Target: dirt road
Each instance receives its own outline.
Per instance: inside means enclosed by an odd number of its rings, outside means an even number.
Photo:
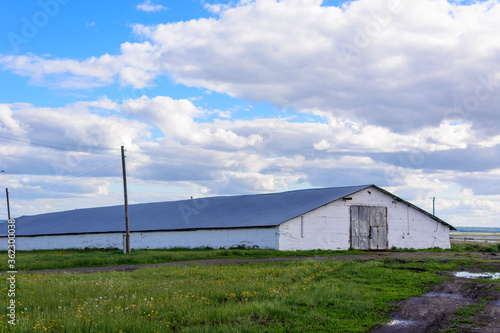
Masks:
[[[391,316],[391,320],[389,324],[372,329],[370,333],[421,332],[471,332],[494,333],[500,332],[500,280],[493,280],[485,278],[475,279],[454,276],[450,273],[441,273],[452,278],[434,287],[432,291],[419,296],[409,298],[396,304],[397,309]],[[500,272],[500,260],[496,259],[486,262],[481,260],[474,263],[474,267],[460,267],[458,271],[467,270],[474,274],[488,272]]]
[[[224,264],[237,264],[259,262],[294,261],[299,260],[358,260],[362,261],[367,260],[389,258],[417,258],[440,259],[452,258],[457,259],[463,258],[468,259],[472,258],[482,260],[500,260],[500,255],[493,253],[469,253],[459,252],[455,253],[451,252],[400,252],[378,251],[374,251],[361,254],[330,256],[304,256],[282,257],[272,257],[253,259],[255,258],[231,258],[209,259],[170,262],[157,264],[135,265],[122,265],[94,267],[46,270],[24,271],[17,272],[20,274],[25,273],[33,274],[36,273],[59,273],[63,272],[70,273],[87,273],[113,271],[131,271],[142,268],[149,267],[174,266],[183,266],[193,264],[215,265]]]

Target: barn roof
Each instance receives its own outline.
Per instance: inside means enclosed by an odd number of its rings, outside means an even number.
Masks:
[[[313,189],[267,194],[211,197],[176,201],[138,204],[129,205],[130,231],[162,231],[227,228],[262,227],[273,227],[326,204],[374,185]],[[24,236],[69,234],[123,232],[125,227],[124,218],[124,205],[116,206],[82,209],[29,216],[23,216],[16,219],[16,236]],[[5,223],[0,232],[0,236],[7,236],[7,227]],[[443,220],[435,218],[440,222],[446,224]]]

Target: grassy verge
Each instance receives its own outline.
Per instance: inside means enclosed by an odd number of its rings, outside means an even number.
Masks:
[[[331,255],[362,254],[367,252],[356,250],[343,251],[323,250],[291,251],[282,251],[267,249],[244,249],[240,248],[224,249],[197,248],[193,249],[180,248],[172,249],[142,250],[132,250],[131,254],[126,255],[119,249],[81,249],[24,251],[16,251],[16,269],[19,271],[66,268],[96,267],[100,266],[150,264],[180,261],[221,258],[255,258],[278,257]],[[500,244],[452,244],[450,251],[437,248],[423,250],[403,249],[392,248],[391,251],[410,252],[500,252]],[[7,260],[0,260],[0,271],[8,271]],[[7,251],[0,251],[0,258],[7,258]]]
[[[36,332],[267,332],[365,332],[375,325],[386,321],[390,310],[387,304],[423,293],[433,285],[441,282],[444,278],[436,274],[436,270],[451,269],[460,263],[436,263],[431,260],[407,263],[377,260],[362,262],[328,260],[324,261],[304,261],[255,263],[242,265],[195,266],[146,268],[130,272],[112,272],[93,274],[18,274],[17,279],[17,324],[15,328],[7,324],[6,311],[7,301],[2,298],[0,309],[1,331]],[[5,293],[7,286],[6,279],[2,279],[0,284]]]
[[[500,243],[495,244],[489,243],[467,243],[461,242],[463,243],[452,243],[451,246],[451,250],[449,251],[462,252],[483,252],[496,253],[500,252]]]
[[[365,253],[362,251],[356,250],[344,251],[322,250],[294,251],[282,251],[267,249],[221,249],[199,248],[192,249],[180,248],[156,250],[132,250],[130,254],[124,255],[122,250],[116,249],[88,249],[80,250],[76,249],[58,250],[16,251],[16,269],[19,271],[66,268],[91,267],[119,265],[133,265],[162,263],[169,262],[218,258],[255,258],[278,257],[301,256],[330,255],[348,254]],[[0,261],[0,271],[4,271],[8,270],[7,251],[0,251],[0,258],[7,258]]]
[[[444,249],[436,247],[428,249],[420,250],[404,248],[397,248],[395,247],[391,248],[391,251],[412,252],[423,252],[421,251],[430,252],[479,252],[500,253],[500,243],[496,244],[483,242],[484,243],[474,242],[469,243],[465,242],[461,242],[453,243],[452,241],[450,249]]]

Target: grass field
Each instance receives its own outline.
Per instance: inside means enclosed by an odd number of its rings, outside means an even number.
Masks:
[[[483,243],[496,244],[500,244],[500,233],[473,232],[455,232],[450,234],[450,241],[456,243],[464,242],[467,243]]]
[[[364,332],[374,325],[384,322],[388,318],[389,303],[422,293],[445,278],[435,273],[465,263],[459,260],[446,263],[433,260],[402,263],[396,260],[386,259],[360,262],[327,260],[319,261],[268,262],[240,265],[218,265],[214,266],[198,265],[146,268],[130,272],[115,272],[84,274],[18,274],[17,279],[17,323],[15,328],[7,323],[7,300],[2,298],[0,318],[2,332],[188,332],[305,332],[309,331],[340,332]],[[8,288],[6,279],[1,279],[2,294]]]
[[[64,250],[16,251],[16,269],[20,271],[50,269],[73,268],[121,265],[131,265],[150,264],[180,261],[219,258],[256,258],[302,256],[339,255],[365,253],[364,251],[354,250],[344,251],[322,250],[296,251],[282,251],[266,249],[212,249],[206,248],[190,249],[176,248],[178,249],[154,250],[133,250],[130,254],[124,255],[121,249],[86,249],[82,250],[72,249]],[[500,244],[466,243],[452,244],[451,250],[444,250],[436,248],[423,251],[444,252],[448,251],[455,252],[500,252]],[[0,260],[0,271],[8,271],[7,260]],[[7,251],[0,251],[0,258],[7,258]],[[391,249],[395,251],[416,251],[411,249]]]
[[[132,265],[151,264],[180,261],[220,258],[256,258],[302,256],[329,255],[364,253],[363,251],[354,250],[348,251],[315,250],[303,251],[282,251],[267,249],[238,249],[240,248],[226,249],[196,248],[195,249],[179,248],[174,249],[142,250],[132,250],[130,254],[123,254],[123,251],[119,249],[82,249],[23,251],[16,251],[16,267],[18,271],[50,269],[90,267],[121,265]],[[5,260],[0,260],[0,271],[6,271],[8,262]],[[7,252],[0,252],[0,258],[7,258]]]
[[[308,331],[363,332],[387,319],[391,303],[422,293],[446,278],[436,273],[473,262],[450,259],[443,261],[435,259],[400,261],[396,259],[385,258],[361,261],[339,260],[272,262],[207,266],[195,264],[141,269],[131,272],[105,272],[86,274],[16,274],[16,313],[18,322],[15,327],[7,324],[7,297],[1,297],[0,332],[207,332],[301,332]],[[213,258],[260,258],[271,257],[364,254],[363,251],[284,251],[253,249],[196,249],[136,250],[126,256],[117,249],[87,249],[81,250],[33,251],[15,253],[17,271],[28,270],[169,262]],[[500,245],[475,244],[453,244],[451,252],[500,252]],[[8,281],[2,278],[0,285],[4,296],[8,292]],[[2,270],[6,270],[7,253],[0,253]],[[435,252],[448,252],[440,249],[429,249]]]

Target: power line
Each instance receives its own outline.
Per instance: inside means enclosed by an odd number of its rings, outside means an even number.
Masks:
[[[28,189],[19,191],[15,191],[15,194],[25,193],[30,192],[32,192],[47,188],[65,184],[72,180],[86,176],[104,168],[121,159],[119,158],[115,158],[109,162],[97,168],[86,171],[83,173],[73,176],[67,176],[65,180],[57,183],[54,183],[39,187],[35,189]]]
[[[62,143],[51,141],[33,138],[28,137],[26,136],[22,136],[9,133],[10,134],[0,132],[0,136],[1,135],[6,138],[9,139],[17,140],[23,142],[27,142],[25,141],[20,140],[22,139],[29,140],[28,143],[31,143],[31,141],[37,141],[45,143],[51,145],[63,145]],[[100,150],[107,150],[109,151],[113,149],[108,148],[96,147],[92,147],[95,149]],[[9,137],[5,137],[5,135],[8,135],[16,137],[21,138],[21,139],[15,139]]]
[[[99,147],[92,147],[87,151],[83,151],[65,144],[43,140],[9,134],[10,136],[0,133],[0,138],[12,141],[24,143],[33,146],[37,146],[54,149],[56,150],[70,152],[74,152],[92,154],[100,155],[111,156],[110,154],[106,154],[97,152],[92,150],[105,151],[109,152],[113,151],[112,149]],[[11,135],[18,138],[10,137]]]
[[[454,199],[440,198],[440,200],[447,201],[462,201],[467,200],[484,201],[492,201],[499,202],[500,200],[500,199],[495,199],[477,198],[472,198]]]

